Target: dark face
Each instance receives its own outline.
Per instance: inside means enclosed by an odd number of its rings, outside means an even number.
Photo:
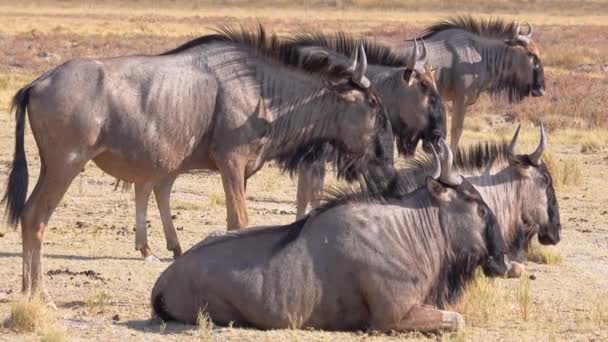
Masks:
[[[399,153],[404,156],[410,156],[414,154],[419,141],[423,141],[423,148],[426,153],[432,153],[431,146],[434,145],[436,149],[439,149],[438,140],[446,137],[446,130],[445,107],[436,85],[434,77],[433,71],[426,69],[425,73],[417,73],[407,69],[404,72],[403,89],[399,90],[403,95],[399,100],[400,120],[397,126],[393,127],[397,138],[397,148]]]
[[[487,250],[487,256],[482,261],[481,265],[485,275],[491,277],[504,276],[508,270],[509,266],[506,257],[507,249],[494,213],[483,200],[481,196],[473,186],[468,181],[464,180],[462,184],[458,186],[458,190],[465,196],[476,203],[478,214],[485,224],[482,232],[483,242]]]
[[[560,236],[561,226],[558,201],[556,196],[551,174],[544,163],[539,166],[533,165],[527,155],[518,155],[515,161],[518,172],[523,179],[521,193],[523,205],[521,211],[523,223],[527,226],[535,228],[530,233],[538,232],[539,243],[546,245],[554,245],[560,242]]]
[[[560,242],[561,221],[560,220],[559,207],[552,180],[552,177],[549,171],[543,163],[539,168],[539,172],[541,173],[542,177],[541,181],[545,189],[545,195],[547,199],[547,213],[548,221],[546,225],[542,225],[540,226],[538,238],[540,243],[544,245],[554,245]]]
[[[541,62],[539,57],[535,55],[532,55],[533,74],[533,78],[531,90],[531,96],[536,97],[543,96],[545,92],[544,69]]]
[[[353,159],[346,154],[337,157],[336,163],[338,170],[338,176],[348,181],[353,181],[361,175],[367,174],[373,169],[377,168],[382,169],[392,168],[394,161],[394,155],[393,146],[394,136],[390,121],[385,108],[378,97],[372,89],[366,90],[366,100],[370,107],[375,110],[373,126],[373,133],[369,143],[365,145],[367,150],[365,154]],[[358,139],[356,135],[351,138]]]
[[[483,200],[477,190],[465,179],[457,186],[446,185],[441,182],[439,186],[431,180],[427,179],[427,186],[439,204],[442,224],[450,231],[450,240],[452,253],[470,262],[474,262],[473,267],[482,266],[485,274],[492,277],[506,274],[508,267],[505,257],[507,249],[494,213]]]

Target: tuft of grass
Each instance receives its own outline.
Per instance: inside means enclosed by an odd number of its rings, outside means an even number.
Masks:
[[[91,294],[86,298],[85,303],[88,311],[92,314],[96,314],[103,313],[108,305],[110,304],[111,299],[110,295],[103,291],[95,294]]]
[[[524,276],[520,278],[519,285],[517,289],[517,299],[519,306],[521,316],[523,320],[528,320],[530,310],[531,298],[530,281],[528,277]]]
[[[199,337],[200,341],[211,341],[213,334],[213,329],[214,325],[208,313],[202,310],[197,313],[197,324],[199,333]]]
[[[555,264],[561,264],[563,261],[563,257],[559,251],[553,248],[541,246],[533,242],[526,254],[526,259],[529,261],[540,264],[552,265]]]
[[[209,206],[214,208],[219,207],[224,207],[226,204],[225,196],[223,192],[217,191],[213,192],[211,192],[208,197],[208,204]]]
[[[552,177],[554,187],[558,189],[569,186],[575,186],[580,184],[583,178],[583,174],[578,162],[571,159],[563,160],[559,160],[550,152],[548,151],[543,154],[543,160]]]
[[[477,269],[473,280],[466,289],[455,309],[466,317],[466,321],[474,325],[483,325],[496,316],[498,310],[501,305],[501,298],[494,283],[484,275],[481,269]]]
[[[28,333],[42,330],[50,326],[54,322],[55,317],[49,308],[38,298],[28,300],[24,299],[12,305],[10,315],[3,324],[3,326],[18,333]]]
[[[177,210],[198,210],[203,209],[203,206],[197,203],[189,202],[191,201],[178,200],[174,200],[173,203],[173,207]]]
[[[591,309],[591,320],[596,327],[600,328],[608,326],[608,296],[604,296],[603,297],[599,297],[594,302]]]
[[[51,330],[45,331],[41,338],[41,342],[63,342],[68,341],[68,339],[64,331],[58,330],[53,330],[55,329]]]
[[[581,152],[586,154],[590,154],[599,153],[603,149],[604,145],[596,136],[592,135],[588,135],[584,137],[586,138],[581,139],[580,143],[581,145]]]

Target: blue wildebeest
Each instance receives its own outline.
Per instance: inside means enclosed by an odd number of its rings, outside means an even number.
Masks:
[[[160,55],[71,60],[44,74],[18,91],[13,100],[16,117],[16,147],[5,198],[10,224],[21,222],[23,245],[23,290],[33,293],[44,289],[42,274],[42,245],[45,228],[54,210],[74,178],[88,161],[93,160],[102,170],[118,179],[135,184],[136,204],[136,248],[145,257],[152,256],[146,237],[146,207],[153,188],[164,225],[168,249],[179,255],[181,250],[169,211],[169,193],[176,176],[191,169],[212,169],[220,172],[227,199],[228,229],[247,227],[245,200],[246,179],[255,173],[268,160],[277,160],[287,168],[296,169],[303,162],[310,162],[313,148],[329,143],[339,155],[337,168],[346,173],[363,170],[365,165],[380,159],[378,132],[392,134],[386,113],[364,74],[364,53],[360,50],[357,66],[332,65],[325,56],[301,56],[294,45],[268,34],[261,27],[257,34],[229,28],[218,29],[218,34],[201,37]],[[28,180],[26,157],[24,151],[24,130],[26,111],[40,155],[41,169],[37,184],[26,203]]]
[[[544,71],[537,46],[532,39],[533,28],[528,24],[528,32],[522,33],[520,25],[516,22],[507,22],[501,19],[482,20],[467,16],[461,16],[440,21],[426,29],[417,39],[423,39],[427,43],[429,52],[428,63],[437,68],[435,75],[438,90],[444,100],[452,102],[453,108],[450,133],[452,149],[456,149],[462,133],[464,118],[467,108],[476,102],[481,93],[486,92],[510,102],[520,101],[528,96],[543,96],[545,91]],[[413,49],[414,41],[407,41],[406,50]]]
[[[285,226],[265,227],[205,239],[181,256],[160,275],[152,291],[151,300],[155,315],[164,320],[176,320],[192,324],[196,323],[198,311],[204,310],[217,325],[251,326],[262,329],[311,328],[330,330],[349,330],[368,329],[386,332],[393,330],[455,330],[465,323],[458,313],[441,310],[455,301],[480,264],[488,276],[503,275],[507,270],[505,246],[493,213],[470,183],[451,171],[451,153],[447,147],[446,157],[427,179],[425,185],[405,195],[393,196],[392,192],[377,191],[375,186],[365,185],[362,191],[345,193],[296,222]],[[393,178],[388,189],[399,188],[407,179]]]
[[[545,132],[541,124],[540,143],[535,151],[528,155],[516,155],[515,149],[520,128],[517,129],[510,143],[487,143],[459,149],[454,165],[455,169],[472,184],[495,214],[508,250],[512,265],[509,271],[510,277],[519,277],[524,269],[522,264],[531,239],[537,234],[540,244],[551,245],[559,244],[561,227],[558,204],[551,173],[541,159],[547,143]],[[399,172],[401,176],[410,180],[411,188],[403,190],[407,192],[425,183],[425,176],[432,167],[432,160],[424,156],[419,156],[408,161],[409,166]]]
[[[416,47],[409,56],[402,56],[386,46],[372,40],[353,36],[343,32],[334,34],[317,34],[299,35],[294,40],[304,53],[328,54],[335,63],[347,63],[352,51],[356,51],[357,46],[364,45],[369,62],[367,75],[381,96],[390,119],[393,132],[397,141],[397,148],[400,155],[412,156],[418,143],[421,139],[426,151],[430,153],[429,146],[446,136],[445,115],[445,108],[436,86],[433,73],[427,66],[428,54],[423,40],[421,45],[422,51],[418,49],[419,42],[415,43]],[[311,166],[300,169],[298,175],[297,208],[297,217],[300,218],[305,214],[308,203],[314,208],[319,205],[325,177],[325,166],[322,160]]]

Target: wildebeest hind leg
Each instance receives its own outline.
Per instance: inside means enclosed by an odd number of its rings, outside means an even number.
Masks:
[[[464,328],[464,318],[458,313],[450,311],[446,311],[426,306],[414,306],[408,313],[402,321],[397,323],[391,330],[402,331],[423,331],[428,332],[451,331],[456,331]]]
[[[42,257],[43,253],[42,247],[45,229],[52,214],[73,180],[79,173],[87,160],[68,163],[58,161],[64,159],[51,158],[47,159],[55,161],[52,165],[46,165],[45,160],[41,155],[41,169],[38,181],[32,193],[26,203],[21,219],[22,230],[23,266],[22,291],[27,294],[34,295],[41,294],[49,300],[44,286]]]
[[[296,219],[300,219],[306,214],[306,210],[312,194],[313,175],[310,169],[306,169],[301,166],[298,170],[298,181],[296,197]]]
[[[147,209],[149,200],[154,184],[150,182],[144,183],[135,183],[135,191],[136,213],[136,234],[135,249],[141,252],[143,258],[147,261],[154,261],[155,258],[148,245],[147,238],[147,229],[146,225],[147,215]]]
[[[164,179],[154,187],[154,191],[157,204],[160,214],[165,235],[167,247],[167,250],[172,251],[175,259],[182,254],[182,250],[178,238],[173,222],[170,207],[170,198],[171,190],[177,175],[171,175]]]

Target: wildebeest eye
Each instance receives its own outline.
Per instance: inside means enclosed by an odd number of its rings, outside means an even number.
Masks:
[[[543,172],[542,174],[542,178],[545,185],[549,185],[551,182],[551,180],[548,174]]]
[[[488,211],[486,207],[481,205],[479,206],[478,207],[478,213],[481,218],[485,218],[488,214]]]

